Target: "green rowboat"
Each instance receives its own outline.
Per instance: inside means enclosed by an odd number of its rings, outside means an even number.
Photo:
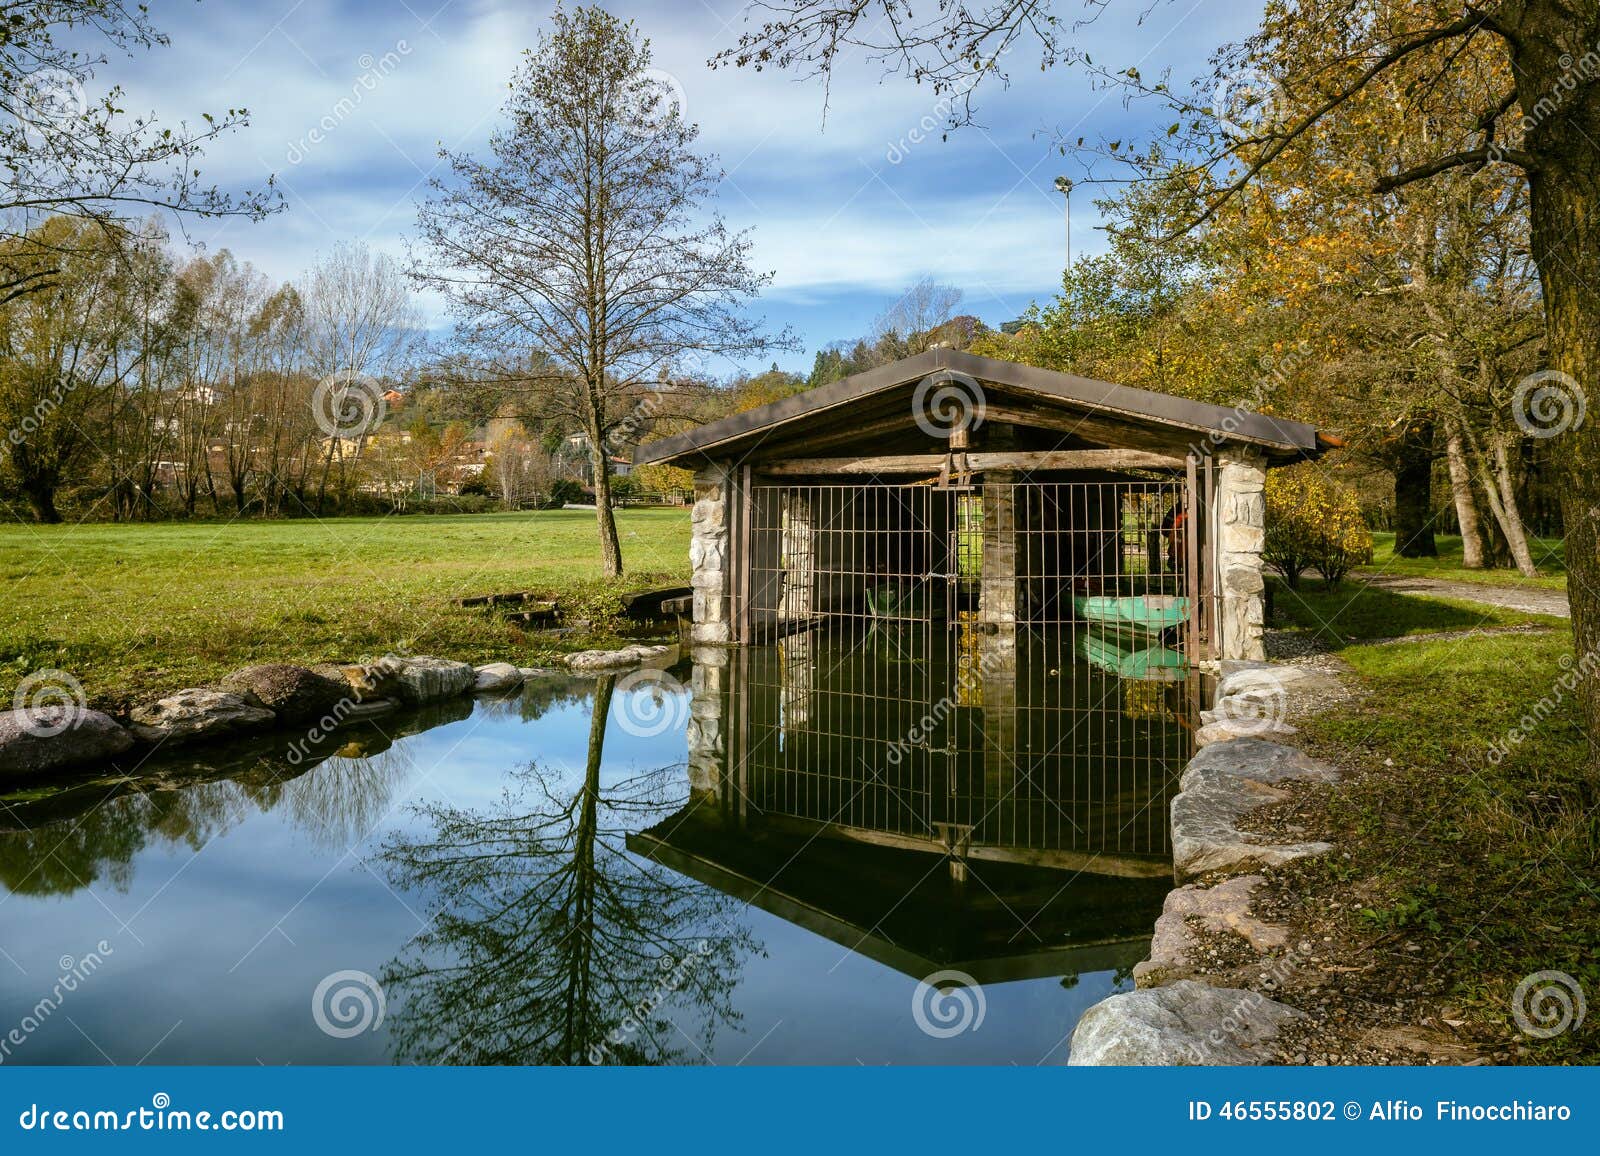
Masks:
[[[1183,680],[1189,671],[1183,653],[1155,644],[1151,637],[1090,630],[1078,634],[1076,649],[1079,655],[1093,665],[1124,679],[1162,682]]]
[[[1155,633],[1183,625],[1189,617],[1189,598],[1176,595],[1149,595],[1125,596],[1080,594],[1074,596],[1073,603],[1079,616],[1092,623],[1121,627],[1133,627]]]

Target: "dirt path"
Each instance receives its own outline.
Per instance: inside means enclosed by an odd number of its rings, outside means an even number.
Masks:
[[[1395,592],[1437,596],[1486,604],[1525,612],[1571,617],[1567,592],[1533,586],[1494,585],[1419,577],[1379,575],[1365,578],[1367,585]]]

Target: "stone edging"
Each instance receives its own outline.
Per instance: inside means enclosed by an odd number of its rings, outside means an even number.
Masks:
[[[1266,976],[1263,986],[1276,988],[1293,962],[1289,955],[1266,956],[1286,949],[1287,931],[1250,915],[1251,894],[1264,882],[1257,870],[1333,849],[1323,842],[1283,843],[1239,829],[1237,821],[1249,811],[1286,797],[1285,782],[1338,782],[1338,770],[1297,750],[1253,734],[1277,737],[1296,733],[1283,719],[1293,704],[1301,714],[1318,708],[1327,694],[1340,690],[1337,678],[1313,668],[1251,663],[1225,668],[1214,709],[1205,713],[1201,749],[1185,768],[1171,810],[1175,880],[1182,885],[1168,894],[1155,928],[1150,958],[1133,969],[1137,990],[1108,997],[1086,1010],[1074,1031],[1069,1059],[1071,1065],[1234,1065],[1266,1063],[1276,1058],[1275,1040],[1282,1025],[1306,1018],[1305,1013],[1246,987],[1203,982],[1192,977],[1208,978],[1192,953],[1197,946],[1195,932],[1232,932],[1262,957],[1216,978],[1237,983]],[[1207,887],[1190,881],[1217,873],[1233,876]]]
[[[347,723],[464,694],[505,692],[517,689],[525,680],[557,671],[498,662],[478,666],[429,656],[389,656],[372,663],[331,663],[310,667],[287,664],[257,664],[231,673],[214,686],[185,688],[131,709],[125,724],[103,712],[72,704],[0,710],[0,778],[41,774],[104,761],[141,744],[151,747],[217,740],[274,729],[302,727],[317,738]],[[585,651],[563,660],[571,674],[591,674],[635,667],[669,665],[676,657],[675,646],[634,645],[611,651]]]

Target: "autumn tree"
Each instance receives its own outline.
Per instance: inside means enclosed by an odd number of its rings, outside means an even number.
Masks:
[[[418,212],[423,251],[412,270],[420,282],[445,294],[458,318],[460,340],[506,389],[537,392],[543,405],[585,435],[592,468],[602,562],[607,575],[621,574],[623,562],[611,503],[611,445],[615,430],[662,396],[657,386],[684,362],[755,354],[774,344],[744,312],[744,305],[771,279],[749,268],[749,235],[731,231],[707,205],[722,176],[713,159],[694,151],[699,129],[687,121],[670,87],[652,73],[650,47],[633,26],[596,8],[559,10],[513,77],[503,125],[491,137],[489,159],[447,153],[451,176],[434,183],[434,195]]]
[[[110,243],[90,224],[54,217],[26,236],[0,241],[0,259],[25,276],[49,267],[54,274],[28,294],[14,295],[0,307],[0,429],[5,440],[0,445],[0,468],[26,498],[38,522],[58,523],[57,491],[85,461],[95,457],[107,401],[117,386],[139,370],[141,357],[128,346],[136,328],[128,264],[119,245]]]
[[[1194,170],[1205,173],[1184,228],[1203,223],[1301,144],[1315,127],[1401,68],[1413,69],[1418,80],[1402,89],[1403,108],[1425,134],[1364,190],[1381,205],[1400,191],[1448,172],[1512,174],[1527,183],[1532,254],[1537,264],[1546,331],[1545,376],[1510,392],[1526,423],[1552,440],[1563,471],[1562,502],[1576,646],[1581,654],[1600,650],[1600,422],[1582,420],[1600,372],[1600,95],[1600,0],[1269,0],[1258,34],[1217,54],[1207,101],[1180,96],[1161,79],[1142,77],[1135,65],[1100,75],[1171,106],[1182,123],[1205,117],[1228,121],[1237,131],[1207,135],[1212,147],[1192,158]],[[766,0],[762,20],[712,63],[782,67],[826,76],[847,49],[862,48],[893,71],[958,97],[950,104],[952,124],[970,120],[973,101],[987,77],[1003,75],[1002,60],[1022,42],[1036,45],[1042,68],[1069,62],[1095,68],[1072,41],[1072,23],[1053,16],[1049,0],[999,0],[977,9],[964,5],[916,6],[907,0],[844,4],[831,0]],[[1600,736],[1600,680],[1586,680],[1579,689],[1589,735]],[[1492,77],[1498,85],[1481,105],[1461,102],[1461,76]]]

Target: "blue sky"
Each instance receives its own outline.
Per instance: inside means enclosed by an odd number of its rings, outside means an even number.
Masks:
[[[1058,286],[1064,259],[1062,199],[1051,187],[1055,175],[1082,176],[1050,144],[1055,135],[1135,139],[1156,110],[1130,108],[1071,69],[1040,73],[1032,53],[1018,48],[1010,87],[980,89],[980,126],[913,144],[912,131],[936,109],[936,97],[858,56],[841,62],[824,123],[822,86],[780,74],[706,68],[707,57],[736,40],[746,6],[743,0],[618,1],[608,8],[635,19],[653,44],[657,66],[677,79],[706,151],[716,153],[729,173],[718,206],[733,227],[755,229],[755,265],[777,275],[758,310],[773,323],[793,325],[806,350],[777,358],[787,368],[805,369],[818,346],[861,333],[903,287],[926,273],[964,288],[964,309],[998,325]],[[198,223],[190,236],[210,248],[227,247],[278,279],[295,278],[336,240],[356,238],[401,257],[439,148],[482,150],[521,50],[531,45],[554,6],[541,0],[264,0],[248,3],[153,0],[153,16],[173,44],[104,70],[128,89],[126,108],[174,119],[243,104],[252,112],[252,127],[209,150],[206,177],[242,186],[275,172],[290,208],[266,223]],[[1260,12],[1255,0],[1169,0],[1140,20],[1150,0],[1113,0],[1112,9],[1077,34],[1098,63],[1137,65],[1146,78],[1170,65],[1177,84],[1200,72],[1215,46],[1249,34]],[[1102,244],[1087,189],[1074,194],[1074,253],[1097,252]],[[432,329],[449,326],[440,301],[420,302]],[[1079,16],[1081,0],[1056,0],[1063,17]]]

